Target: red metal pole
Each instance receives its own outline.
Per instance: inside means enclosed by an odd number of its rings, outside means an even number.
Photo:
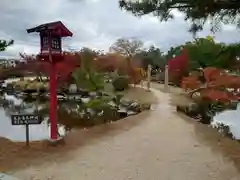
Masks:
[[[57,94],[56,90],[57,86],[56,71],[56,65],[54,61],[53,63],[52,56],[52,41],[51,34],[49,31],[49,36],[48,40],[49,46],[49,59],[51,68],[50,69],[50,115],[51,133],[51,140],[57,140],[57,130],[58,132],[57,125]]]
[[[57,95],[56,88],[57,90],[56,73],[56,64],[52,62],[51,65],[50,83],[50,114],[51,130],[51,138],[52,140],[56,140],[57,138]]]

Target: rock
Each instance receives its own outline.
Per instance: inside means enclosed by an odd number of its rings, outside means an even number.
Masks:
[[[120,107],[120,109],[118,111],[120,118],[123,118],[128,116],[128,112],[126,108],[124,107]]]
[[[80,90],[79,93],[82,97],[89,97],[89,92],[85,90]]]
[[[120,103],[121,106],[125,107],[129,107],[133,102],[129,100],[121,100]]]
[[[9,95],[15,95],[15,92],[13,91],[7,91],[6,94]]]
[[[78,89],[76,84],[70,84],[69,87],[69,93],[77,93],[77,91]]]
[[[94,97],[98,96],[97,95],[97,92],[89,92],[89,96]]]
[[[68,95],[67,98],[68,100],[81,101],[81,98],[83,98],[79,95]]]
[[[39,93],[41,93],[42,94],[47,92],[46,89],[42,88],[40,90],[39,88]]]
[[[113,107],[117,107],[117,105],[114,101],[110,101],[109,103],[108,101],[108,105],[109,105]]]
[[[81,98],[81,101],[84,103],[88,103],[91,99],[88,97],[84,97],[86,98]]]
[[[201,123],[206,124],[210,124],[211,120],[212,120],[212,116],[210,112],[204,109],[201,109],[198,104],[194,103],[190,103],[189,105],[185,106],[177,106],[177,110],[178,112],[182,112],[188,116],[195,119],[199,120]]]
[[[108,96],[110,95],[106,92],[98,92],[99,94],[99,96]]]
[[[81,100],[81,96],[77,95],[75,96],[75,100]]]
[[[99,92],[101,91],[97,92],[96,91],[96,96],[103,96],[107,94],[105,93],[104,95],[104,92]]]
[[[104,111],[102,110],[101,112],[97,113],[97,116],[103,116],[104,115]]]
[[[201,117],[200,122],[204,124],[210,124],[212,120],[212,117],[210,113],[208,112],[203,112],[205,113],[201,113]]]
[[[127,114],[127,116],[136,115],[138,113],[134,111],[128,111]]]
[[[89,112],[91,116],[95,116],[96,115],[96,111],[90,108],[87,108],[86,112],[87,110],[88,114]]]
[[[142,112],[141,111],[141,106],[138,102],[134,102],[132,103],[127,107],[128,111]]]
[[[148,110],[152,109],[151,108],[151,104],[147,103],[143,103],[145,104],[141,104],[141,111]]]
[[[39,94],[36,92],[32,93],[31,96],[35,98],[38,97]]]
[[[199,114],[199,106],[195,103],[190,103],[187,107],[186,114],[189,115],[189,116],[194,118],[198,116]]]
[[[183,112],[184,113],[188,116],[196,119],[197,118],[198,120],[197,116],[198,118],[200,114],[199,112],[199,108],[197,104],[195,103],[191,103],[186,106],[177,106],[176,110],[179,112]]]
[[[10,92],[14,91],[14,87],[13,84],[7,84],[5,88],[4,87],[5,91]]]
[[[38,92],[35,90],[37,89],[26,89],[24,90],[23,91],[23,92],[29,94]]]
[[[82,111],[81,111],[78,113],[81,118],[84,118],[86,113],[83,109]]]
[[[179,112],[187,113],[186,112],[187,107],[185,106],[181,106],[177,105],[176,107],[176,111]]]
[[[217,128],[219,131],[221,133],[225,136],[229,137],[233,139],[234,139],[234,137],[230,129],[229,125],[228,125],[221,123],[217,123]]]
[[[117,108],[109,106],[110,107],[105,107],[99,114],[104,122],[113,121],[118,120],[120,115],[120,114],[117,109]],[[125,117],[126,117],[126,112],[123,111],[123,112],[122,116]]]
[[[62,100],[67,99],[65,97],[61,95],[57,95],[57,99],[60,100]]]

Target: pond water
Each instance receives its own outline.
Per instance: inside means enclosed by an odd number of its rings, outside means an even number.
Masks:
[[[3,137],[11,140],[20,142],[25,141],[25,133],[26,131],[25,126],[21,125],[17,126],[13,126],[11,123],[11,115],[15,114],[26,113],[32,113],[37,110],[38,111],[42,109],[41,105],[40,103],[37,107],[35,103],[27,103],[20,99],[12,95],[5,94],[0,97],[0,137]],[[30,125],[29,127],[30,137],[30,141],[34,141],[46,139],[49,139],[50,135],[50,128],[47,117],[45,117],[40,125]],[[65,135],[65,127],[62,125],[58,125],[60,135],[63,136]]]
[[[57,96],[58,100],[57,118],[58,124],[58,131],[59,135],[63,136],[72,129],[79,128],[84,128],[100,124],[107,123],[111,121],[115,121],[128,116],[134,115],[144,110],[149,110],[152,106],[149,104],[142,104],[138,102],[126,99],[122,99],[119,103],[116,98],[103,92],[88,92],[84,90],[76,91],[76,85],[70,85],[68,94],[64,94],[59,92]],[[50,94],[46,92],[31,92],[23,91],[25,92],[14,91],[10,88],[7,87],[4,91],[0,91],[0,137],[8,139],[15,142],[24,142],[26,137],[26,127],[23,125],[11,125],[11,115],[28,114],[40,115],[43,120],[41,124],[37,125],[29,125],[30,141],[36,141],[50,139],[49,104]],[[3,85],[20,80],[20,78],[12,78],[4,81]],[[27,79],[33,80],[36,77],[28,77]]]
[[[30,137],[30,141],[35,141],[42,140],[50,138],[49,113],[49,100],[43,99],[42,100],[38,99],[26,99],[18,98],[14,95],[5,93],[0,96],[0,137],[6,138],[12,141],[21,142],[25,142],[25,134],[26,130],[24,125],[17,125],[13,126],[11,123],[11,115],[18,114],[36,114],[40,115],[43,119],[42,123],[38,125],[30,125],[29,127]],[[74,100],[67,100],[63,101],[58,101],[58,131],[61,136],[64,136],[67,132],[73,128],[77,127],[81,128],[93,125],[96,122],[92,122],[88,119],[84,120],[79,114],[83,112],[78,110],[82,108],[81,103]],[[88,102],[90,98],[83,97],[85,98],[81,98],[84,103]]]
[[[217,125],[222,123],[223,124],[229,126],[230,131],[233,135],[235,139],[239,140],[240,138],[240,104],[238,104],[236,110],[226,110],[222,112],[217,114],[213,119],[212,126],[216,127]]]
[[[91,99],[97,100],[99,96],[93,93],[89,93],[89,95],[83,94],[70,94],[66,96],[58,95],[58,108],[57,112],[58,128],[58,133],[63,136],[72,129],[77,128],[84,128],[100,124],[118,120],[127,116],[134,115],[138,113],[138,106],[136,106],[138,103],[130,101],[124,103],[120,105],[120,109],[118,109],[114,101],[110,101],[107,106],[106,104],[100,108],[101,104],[97,101],[95,101],[95,106],[93,107],[89,107],[88,103]],[[23,93],[18,92],[9,92],[0,94],[0,139],[1,137],[17,142],[24,142],[26,137],[26,130],[24,125],[11,125],[11,115],[26,114],[36,114],[40,115],[44,119],[40,125],[29,125],[30,141],[35,141],[49,139],[50,137],[49,114],[49,98],[47,93],[46,96],[29,96]],[[89,103],[93,105],[94,103]]]

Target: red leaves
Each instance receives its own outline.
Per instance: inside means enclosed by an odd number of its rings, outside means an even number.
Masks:
[[[240,99],[238,97],[233,95],[232,93],[224,91],[222,91],[214,89],[205,89],[201,91],[200,92],[202,98],[207,98],[213,101],[228,102],[233,101],[231,100],[236,100]]]
[[[129,75],[133,82],[138,82],[143,78],[139,72],[135,70],[138,66],[138,64],[134,63],[136,62],[131,60],[129,61],[124,57],[120,55],[116,54],[109,54],[105,55],[101,55],[95,58],[93,62],[94,62],[93,66],[95,66],[97,71],[108,72],[118,70],[120,74],[125,75]],[[71,74],[74,70],[75,68],[79,67],[81,62],[79,54],[73,53],[64,53],[61,60],[56,64],[56,69],[58,76],[59,81],[66,81],[70,79],[71,78]],[[49,63],[46,61],[41,60],[41,57],[36,57],[32,55],[20,54],[20,55],[24,61],[24,63],[16,67],[16,69],[19,69],[25,72],[31,72],[35,74],[36,75],[40,75],[40,74],[49,76],[51,68]]]
[[[223,72],[223,70],[218,69],[214,67],[208,67],[202,70],[204,74],[204,76],[206,80],[207,81],[209,82],[217,79]]]
[[[181,81],[182,78],[186,71],[187,71],[189,59],[188,56],[187,51],[188,50],[184,49],[181,55],[177,56],[169,61],[168,63],[168,67],[170,80],[174,82],[179,81]]]
[[[190,77],[184,77],[182,80],[181,87],[185,90],[189,90],[189,89],[191,90],[199,88],[202,84],[198,79],[199,78],[192,76],[188,76]]]
[[[80,62],[78,62],[78,60],[75,55],[67,54],[63,56],[63,59],[56,64],[56,70],[59,77],[64,79],[70,75],[74,70],[76,68],[79,66]],[[50,63],[43,61],[39,61],[38,64],[38,66],[40,66],[43,73],[49,75],[51,68]]]
[[[216,87],[232,88],[237,89],[240,87],[240,77],[236,76],[224,75],[222,75],[220,76],[214,80],[210,82],[209,81],[209,85]]]
[[[50,73],[51,68],[51,64],[49,62],[45,61],[43,61],[40,57],[36,57],[32,55],[20,54],[20,55],[24,61],[24,63],[18,65],[15,69],[16,70],[20,70],[26,72],[30,72],[38,76],[41,74],[42,75],[47,75],[47,77]],[[78,59],[75,55],[76,54],[64,53],[62,57],[60,57],[58,58],[62,58],[56,65],[56,70],[58,75],[58,79],[59,81],[68,80],[75,68],[79,66],[80,63]]]
[[[195,90],[195,92],[200,92],[201,97],[204,98],[211,99],[209,100],[215,101],[228,102],[234,100],[239,100],[240,97],[233,92],[230,92],[229,89],[232,88],[236,90],[240,88],[240,77],[236,76],[227,75],[224,71],[213,67],[209,67],[202,70],[204,74],[205,80],[206,78],[206,83],[204,84],[201,83],[198,76],[190,76],[183,79],[181,85],[183,89],[188,90],[188,89]]]
[[[188,56],[187,51],[188,50],[184,49],[181,55],[177,56],[169,61],[168,64],[169,67],[168,67],[170,74],[173,71],[178,71],[183,72],[187,70],[188,62]]]

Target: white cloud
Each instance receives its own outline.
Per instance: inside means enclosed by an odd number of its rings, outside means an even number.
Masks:
[[[19,1],[15,0],[0,0],[0,21],[1,25],[0,34],[0,39],[15,39],[15,45],[11,47],[6,51],[0,53],[0,56],[18,56],[18,52],[38,53],[39,49],[39,38],[37,34],[27,34],[26,29],[37,25],[43,23],[60,20],[74,33],[72,38],[63,39],[64,49],[79,49],[83,46],[98,49],[108,50],[109,46],[118,38],[123,37],[130,38],[134,37],[146,42],[145,46],[149,46],[150,44],[154,44],[162,49],[166,51],[171,46],[178,45],[187,41],[191,40],[192,36],[188,32],[189,23],[184,22],[182,14],[177,11],[172,11],[176,18],[167,22],[162,22],[160,23],[158,18],[151,16],[145,16],[141,18],[135,17],[130,13],[120,10],[117,0],[41,0],[41,2],[36,0],[23,0]],[[229,42],[235,42],[240,34],[233,26],[224,26],[221,32],[216,33],[216,39],[220,41]],[[211,35],[208,25],[199,35],[200,36]]]

